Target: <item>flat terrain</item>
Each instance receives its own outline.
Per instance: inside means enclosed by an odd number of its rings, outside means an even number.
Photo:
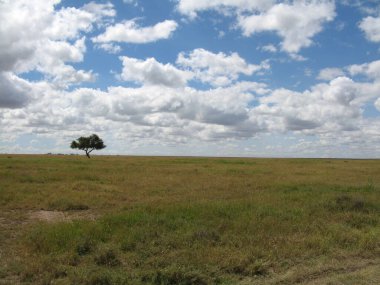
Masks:
[[[64,156],[0,155],[0,284],[155,284],[159,285],[182,284],[380,284],[380,160],[277,159],[208,158],[94,156],[91,160],[81,156]]]

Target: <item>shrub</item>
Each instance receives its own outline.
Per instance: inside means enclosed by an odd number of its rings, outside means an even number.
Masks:
[[[86,240],[78,244],[76,248],[76,252],[81,256],[85,255],[91,252],[92,251],[93,243],[90,241],[86,239]]]
[[[366,204],[363,200],[358,198],[354,198],[350,196],[344,195],[337,197],[335,201],[336,208],[339,210],[346,211],[362,211],[366,210]]]
[[[98,265],[102,266],[113,267],[117,266],[121,264],[120,260],[119,260],[113,250],[108,250],[96,257],[95,258],[95,263]]]
[[[206,277],[201,274],[197,272],[184,272],[181,270],[167,270],[163,271],[158,271],[153,277],[153,281],[152,279],[153,284],[158,285],[199,285],[218,284],[214,282],[210,283],[207,279],[207,277]]]

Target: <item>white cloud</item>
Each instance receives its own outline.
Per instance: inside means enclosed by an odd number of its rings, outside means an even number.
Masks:
[[[339,77],[343,77],[349,75],[353,77],[358,76],[364,76],[368,80],[376,82],[380,82],[380,60],[378,60],[367,63],[350,65],[342,68],[326,68],[321,70],[317,78],[320,80],[324,80],[327,81],[335,79]]]
[[[63,40],[76,38],[81,31],[88,32],[92,30],[95,23],[101,24],[105,16],[106,17],[113,17],[116,13],[111,3],[103,4],[99,4],[94,2],[90,2],[79,9],[70,7],[68,8],[63,8],[50,14],[46,21],[51,20],[43,32],[49,39]]]
[[[141,27],[137,24],[135,20],[129,20],[107,27],[106,31],[102,34],[92,39],[96,43],[115,42],[119,42],[134,43],[139,44],[153,42],[163,39],[167,39],[170,38],[174,31],[177,29],[178,25],[175,21],[170,20],[166,20],[157,24],[153,26],[145,27]]]
[[[146,125],[144,118],[153,114],[176,113],[183,105],[184,96],[178,90],[158,85],[154,86],[145,86],[136,88],[113,87],[108,90],[111,100],[112,112],[109,117],[114,120],[128,121],[140,125]],[[171,126],[175,127],[176,123]]]
[[[303,62],[301,61],[306,61],[307,59],[307,58],[299,54],[295,53],[289,53],[289,57],[296,61]]]
[[[31,86],[17,78],[8,75],[7,80],[12,80],[12,87],[19,85],[20,94],[39,94],[39,99],[31,102],[22,112],[10,110],[4,114],[2,122],[5,125],[11,121],[13,127],[25,133],[29,129],[36,133],[52,133],[64,130],[72,134],[79,130],[83,131],[97,129],[104,131],[114,129],[116,133],[128,131],[128,135],[137,139],[143,137],[148,140],[166,141],[209,140],[217,140],[221,138],[249,138],[258,133],[286,132],[291,131],[320,136],[332,134],[363,132],[372,132],[372,136],[376,134],[375,129],[364,129],[366,123],[362,115],[363,105],[376,100],[375,106],[379,108],[380,83],[374,82],[358,83],[346,77],[339,77],[328,83],[318,84],[303,92],[297,92],[287,89],[270,90],[265,84],[252,82],[240,82],[227,87],[221,87],[204,91],[186,87],[186,79],[179,84],[172,84],[172,78],[181,77],[183,71],[172,66],[159,63],[155,59],[140,60],[122,57],[124,64],[135,69],[126,79],[138,81],[144,85],[135,88],[111,87],[105,92],[88,88],[80,88],[73,91],[61,91],[52,85]],[[3,96],[0,101],[11,107],[21,106],[26,98],[21,96],[21,100],[11,102]],[[133,73],[137,78],[129,78]]]
[[[250,82],[242,82],[229,87],[213,89],[205,91],[199,91],[192,89],[188,89],[185,99],[185,103],[179,114],[181,118],[205,124],[214,124],[223,126],[225,132],[221,133],[219,128],[218,136],[227,136],[239,133],[239,130],[249,118],[249,110],[248,106],[255,98],[259,92],[266,92],[265,88],[266,88],[265,84]],[[250,129],[252,135],[256,129],[253,125]]]
[[[200,91],[190,88],[175,89],[158,85],[135,88],[113,87],[108,90],[108,97],[111,101],[111,110],[107,116],[108,120],[130,124],[129,130],[144,128],[144,133],[134,134],[138,137],[143,136],[152,139],[158,139],[162,141],[184,141],[193,139],[204,140],[211,140],[230,137],[237,138],[252,135],[260,130],[254,120],[249,120],[248,105],[255,97],[255,93],[266,92],[263,84],[246,82],[227,88],[222,88],[205,91]]]
[[[361,118],[361,109],[365,102],[375,95],[380,86],[372,86],[364,84],[359,84],[346,77],[340,77],[333,80],[328,84],[320,84],[316,85],[310,90],[301,93],[285,89],[274,90],[270,96],[262,97],[260,100],[261,104],[255,110],[260,114],[270,116],[268,119],[268,124],[272,130],[279,130],[286,131],[290,130],[316,134],[328,132],[334,132],[354,130],[358,128],[358,122]]]
[[[198,12],[199,12],[211,9],[217,10],[221,10],[225,8],[235,9],[241,11],[258,11],[265,10],[271,7],[275,0],[179,0],[178,3],[177,8],[179,12],[192,18],[196,17]]]
[[[57,0],[40,1],[34,0],[22,0],[18,1],[0,1],[0,17],[2,21],[0,28],[0,72],[11,72],[18,75],[32,71],[37,71],[43,74],[48,79],[65,88],[71,84],[95,79],[91,71],[77,70],[67,63],[82,61],[86,51],[85,38],[82,34],[92,31],[95,25],[100,25],[108,18],[115,14],[112,4],[99,4],[91,2],[80,8],[55,8],[61,2]]]
[[[50,48],[54,45],[58,46],[61,50],[64,46],[66,50],[70,49],[71,44],[68,40],[79,38],[81,32],[90,32],[94,23],[100,23],[105,15],[115,13],[111,8],[110,4],[105,5],[90,3],[79,9],[75,8],[63,8],[55,12],[54,6],[61,1],[31,1],[21,0],[19,1],[4,1],[0,2],[0,16],[3,20],[0,29],[0,35],[2,39],[0,46],[0,59],[2,70],[11,70],[20,65],[25,65],[25,61],[32,59],[35,63],[38,62],[36,53],[39,53],[47,44]],[[84,42],[82,42],[82,52]],[[73,46],[73,48],[78,48],[78,46]],[[60,56],[63,54],[58,54],[55,56]],[[67,59],[72,61],[72,58]],[[65,54],[63,59],[65,61]]]
[[[274,53],[277,52],[277,49],[274,45],[270,44],[268,45],[262,46],[261,49],[263,51]]]
[[[160,85],[178,88],[185,86],[190,79],[195,79],[205,83],[209,83],[213,86],[225,86],[230,85],[237,80],[240,74],[251,75],[256,72],[271,68],[268,63],[264,62],[259,65],[255,65],[249,64],[236,53],[232,53],[228,55],[220,52],[216,54],[203,49],[197,49],[187,54],[183,53],[179,53],[176,63],[180,68],[178,68],[170,64],[164,64],[157,62],[154,58],[150,58],[143,60],[127,57],[120,57],[123,63],[123,70],[120,76],[124,81],[132,81],[146,85]]]
[[[183,14],[195,19],[198,12],[212,9],[223,13],[227,8],[232,12],[228,14],[237,16],[237,24],[242,30],[244,35],[248,37],[256,33],[265,32],[276,32],[283,40],[281,44],[282,50],[293,55],[292,57],[297,60],[296,55],[302,48],[309,47],[313,43],[312,38],[318,33],[322,31],[324,24],[334,19],[335,15],[335,8],[334,1],[326,0],[304,0],[284,1],[284,3],[278,3],[278,1],[256,0],[215,0],[209,1],[203,0],[199,1],[189,0],[179,0],[177,10]]]
[[[74,84],[79,84],[83,82],[91,82],[95,81],[97,75],[92,73],[92,71],[77,70],[73,67],[69,65],[57,65],[50,71],[52,76],[47,78],[47,79],[53,83],[58,87],[62,88],[66,88]]]
[[[134,6],[138,6],[138,0],[123,0],[124,3],[129,4]]]
[[[302,92],[297,92],[287,89],[270,90],[264,83],[240,82],[227,87],[221,87],[203,91],[181,85],[175,86],[159,84],[147,84],[150,74],[142,74],[142,86],[130,88],[120,87],[111,87],[104,91],[87,88],[79,88],[72,91],[63,91],[50,84],[41,84],[37,86],[31,86],[26,82],[26,87],[39,98],[22,109],[4,109],[0,116],[0,127],[11,136],[23,133],[32,133],[57,139],[67,148],[68,141],[74,137],[95,131],[102,136],[115,139],[120,145],[134,143],[139,146],[157,144],[161,145],[197,143],[249,139],[257,136],[261,133],[270,134],[293,132],[297,134],[306,134],[313,138],[314,150],[333,146],[362,144],[361,148],[379,141],[380,130],[377,122],[363,118],[363,109],[366,104],[377,100],[375,106],[379,108],[380,82],[356,82],[347,77],[339,77],[328,83],[318,84]],[[149,60],[141,61],[132,58],[132,64],[148,64]],[[304,147],[312,147],[308,144],[302,146],[294,146],[293,154]],[[165,65],[152,61],[161,71],[165,71]],[[140,74],[142,67],[135,72]],[[169,67],[166,72],[171,72]]]
[[[102,24],[104,19],[104,17],[113,17],[117,14],[112,3],[108,2],[103,4],[94,2],[89,2],[82,7],[83,10],[88,12],[92,14],[95,18],[95,22],[98,24]]]
[[[368,77],[377,81],[380,81],[380,60],[379,60],[359,65],[352,65],[347,68],[347,69],[351,75],[355,76],[356,75],[364,75]]]
[[[31,89],[30,84],[26,81],[9,72],[0,72],[0,108],[19,108],[25,106],[31,99],[30,93]]]
[[[250,36],[256,33],[268,31],[274,31],[284,40],[281,44],[283,50],[289,53],[298,53],[301,48],[311,46],[313,37],[322,30],[323,24],[334,19],[335,15],[335,6],[332,1],[318,0],[312,1],[296,1],[291,4],[284,3],[276,4],[267,11],[261,14],[247,15],[244,14],[239,16],[238,21],[239,25],[242,29],[245,36]]]
[[[320,71],[318,77],[316,79],[329,81],[341,76],[344,76],[345,74],[345,73],[342,69],[338,68],[325,68]]]
[[[178,87],[185,86],[187,82],[192,76],[190,72],[180,70],[170,64],[163,64],[158,62],[153,58],[149,58],[144,61],[137,59],[124,56],[119,58],[123,61],[123,69],[121,74],[121,78],[126,81],[132,81],[148,85],[160,85],[172,87]]]
[[[220,88],[207,91],[199,91],[188,87],[174,88],[161,85],[146,85],[136,88],[110,87],[107,91],[103,91],[87,88],[81,88],[70,91],[57,90],[51,85],[43,85],[35,87],[35,92],[39,94],[39,98],[20,111],[9,110],[3,113],[4,117],[0,122],[0,126],[5,126],[11,122],[12,130],[6,129],[11,133],[29,133],[49,135],[56,139],[69,134],[73,136],[88,131],[106,132],[112,130],[112,133],[123,135],[126,131],[130,140],[143,138],[151,141],[172,142],[177,142],[195,139],[200,140],[212,140],[220,138],[235,138],[251,136],[260,129],[255,121],[249,119],[248,106],[258,93],[263,94],[267,91],[264,84],[246,82],[237,84],[228,88]]]
[[[116,45],[112,43],[103,43],[99,44],[96,44],[95,47],[101,49],[102,49],[107,52],[111,54],[116,54],[121,52],[122,50],[122,48],[118,45]]]
[[[166,21],[150,27],[141,27],[134,22],[127,24],[129,34],[118,37],[107,32],[120,25],[107,26],[115,13],[112,4],[97,4],[92,2],[79,8],[61,8],[58,0],[52,1],[21,0],[17,1],[2,0],[0,4],[0,14],[2,21],[0,28],[0,120],[1,138],[17,138],[18,134],[34,134],[55,139],[66,148],[73,137],[97,131],[101,136],[116,137],[120,143],[134,141],[136,145],[158,143],[171,144],[213,142],[256,137],[259,133],[272,134],[282,133],[309,134],[320,148],[335,144],[350,145],[371,149],[371,145],[380,145],[380,120],[375,118],[365,118],[365,107],[373,103],[380,112],[380,61],[352,65],[341,69],[333,68],[321,70],[318,78],[329,82],[317,84],[302,92],[286,89],[270,89],[266,84],[254,82],[240,82],[241,78],[270,69],[266,60],[260,64],[251,64],[237,53],[214,53],[201,48],[179,54],[175,64],[164,64],[151,57],[143,60],[127,56],[121,57],[123,68],[119,78],[137,83],[141,86],[129,88],[114,86],[102,91],[90,88],[67,88],[74,84],[93,80],[97,76],[90,70],[81,70],[75,65],[82,62],[86,53],[86,35],[94,32],[95,27],[105,27],[104,42],[99,40],[96,46],[110,52],[119,52],[121,48],[113,43],[124,37],[130,42],[148,42],[171,36],[178,25],[172,21]],[[303,59],[297,52],[303,47],[310,45],[313,37],[334,14],[334,5],[326,1],[287,1],[280,4],[276,1],[219,0],[199,1],[182,0],[177,3],[184,14],[193,15],[209,9],[227,9],[240,19],[260,17],[267,26],[256,25],[250,35],[260,31],[270,31],[278,33],[283,38],[282,49],[295,58]],[[43,75],[41,81],[33,82],[22,79],[23,73],[37,71]],[[189,81],[194,79],[209,84],[209,90],[201,90],[190,87]],[[293,150],[312,147],[313,142],[300,142]],[[270,44],[264,48],[271,52],[276,52],[276,46]],[[310,15],[311,6],[315,8],[314,15]],[[323,17],[320,11],[327,12]]]
[[[226,86],[237,80],[240,74],[251,75],[255,72],[270,68],[269,64],[266,61],[259,65],[248,64],[247,62],[236,53],[232,53],[229,55],[221,52],[216,54],[203,49],[196,49],[188,54],[183,53],[179,53],[176,63],[181,66],[190,70],[195,73],[196,78],[203,82],[208,83],[214,86]]]
[[[374,17],[370,16],[365,18],[361,21],[359,25],[360,29],[364,32],[368,40],[374,42],[380,42],[380,16],[378,17]]]
[[[378,98],[375,102],[375,104],[374,104],[377,110],[380,112],[380,98]]]
[[[86,52],[85,39],[84,37],[79,39],[73,43],[69,43],[64,41],[57,41],[45,40],[43,46],[39,46],[36,51],[34,59],[24,65],[19,65],[25,70],[32,70],[34,69],[46,75],[46,78],[54,82],[62,87],[67,87],[72,84],[75,84],[87,81],[95,81],[95,76],[91,71],[77,70],[72,66],[65,63],[70,62],[79,62],[83,61],[84,53]]]

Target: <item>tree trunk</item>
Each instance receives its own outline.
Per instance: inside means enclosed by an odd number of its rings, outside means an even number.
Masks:
[[[90,157],[89,152],[86,150],[85,149],[86,155],[89,159]]]

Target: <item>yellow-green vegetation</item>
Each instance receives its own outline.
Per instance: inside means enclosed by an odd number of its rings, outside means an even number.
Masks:
[[[81,156],[35,156],[1,155],[0,161],[0,284],[155,284],[159,285],[178,284],[380,284],[380,160],[195,158],[163,157],[148,157],[94,156],[91,160]]]

